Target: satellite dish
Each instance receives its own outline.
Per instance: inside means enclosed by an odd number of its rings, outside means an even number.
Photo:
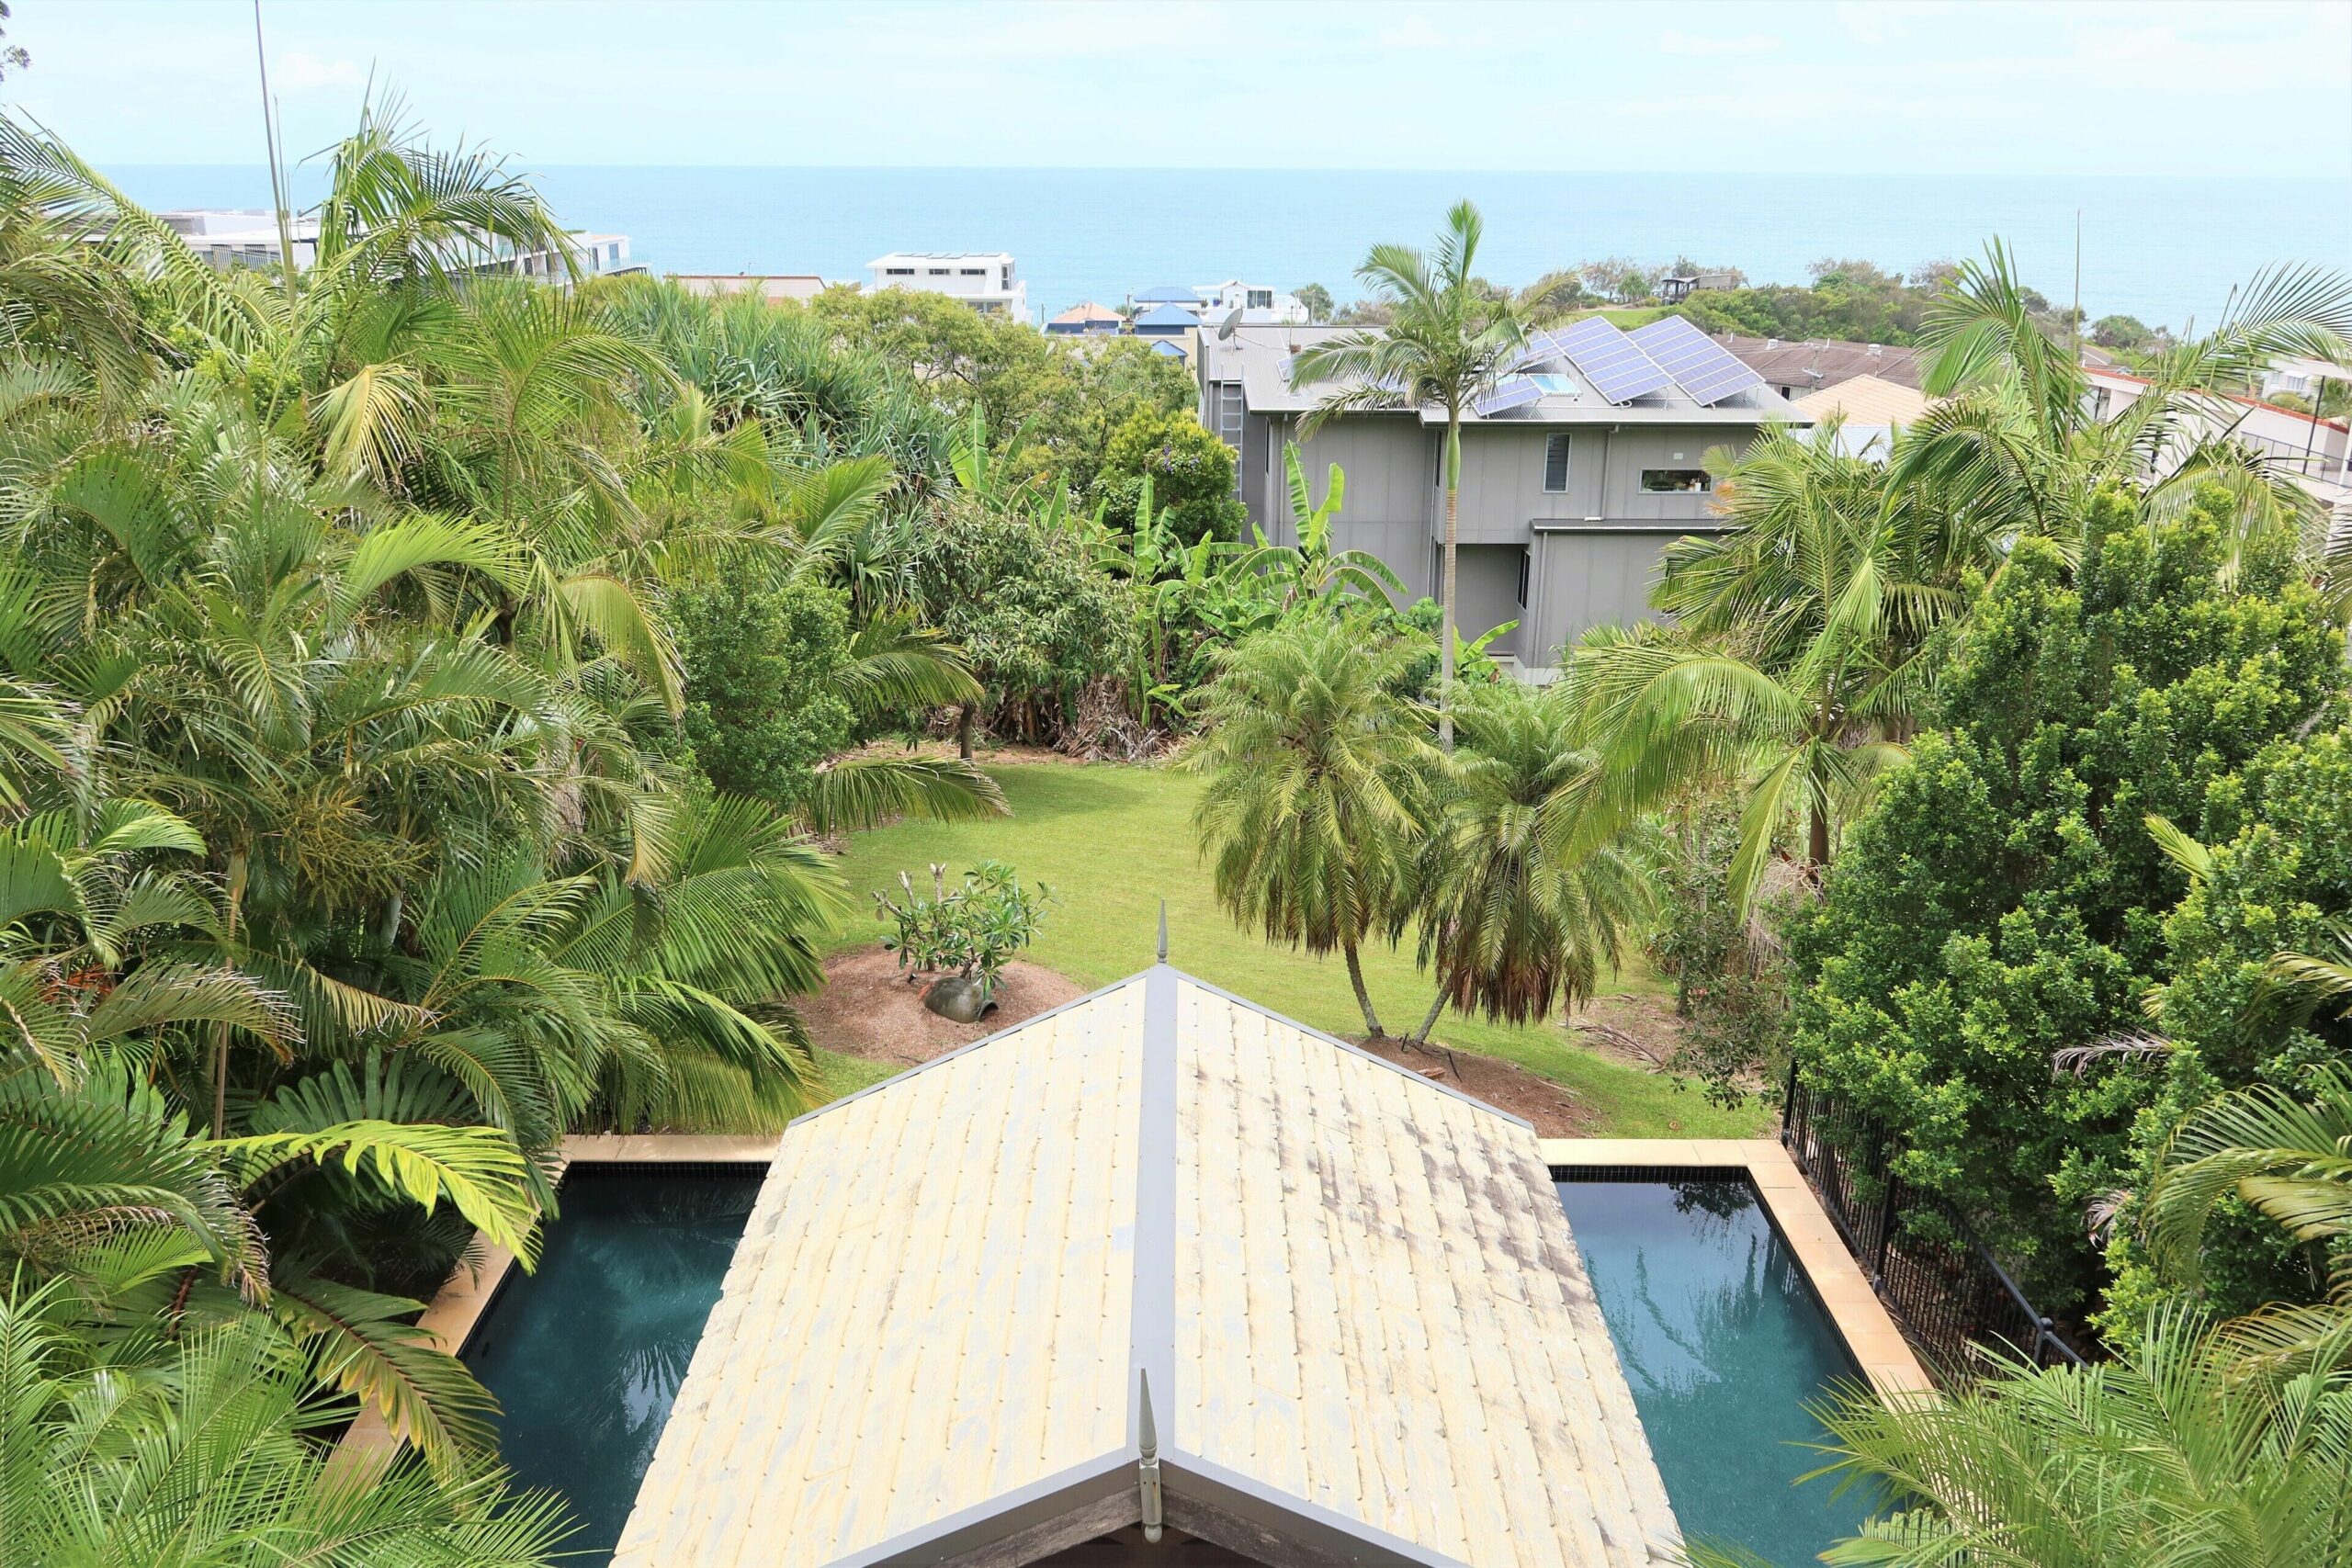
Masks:
[[[1235,308],[1224,320],[1217,330],[1216,335],[1220,341],[1229,340],[1242,321],[1244,311],[1242,308]]]

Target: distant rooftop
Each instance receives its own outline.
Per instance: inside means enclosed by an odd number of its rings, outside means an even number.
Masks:
[[[1621,402],[1603,396],[1586,370],[1564,356],[1538,355],[1516,378],[1516,400],[1464,415],[1469,424],[1714,424],[1753,426],[1774,419],[1806,423],[1790,402],[1767,386],[1752,385],[1704,404],[1671,378]],[[1306,412],[1340,386],[1335,382],[1295,384],[1291,374],[1295,353],[1362,330],[1337,326],[1245,326],[1222,339],[1213,332],[1202,334],[1203,375],[1208,382],[1241,382],[1249,410],[1261,413]],[[1424,423],[1442,423],[1442,410],[1398,408],[1392,414],[1368,410],[1375,417],[1415,417]]]
[[[963,252],[932,253],[899,252],[888,254],[865,264],[869,269],[904,262],[946,262],[1012,263],[1015,258],[1008,252]]]
[[[1203,302],[1201,296],[1193,290],[1171,286],[1159,286],[1136,294],[1132,297],[1136,304],[1188,304],[1196,306]]]
[[[1782,340],[1726,334],[1717,334],[1714,340],[1776,387],[1790,387],[1795,396],[1867,374],[1915,389],[1922,385],[1921,352],[1916,348],[1818,340]]]
[[[1164,327],[1191,328],[1199,324],[1197,316],[1173,304],[1161,304],[1136,316],[1133,324],[1138,328]]]

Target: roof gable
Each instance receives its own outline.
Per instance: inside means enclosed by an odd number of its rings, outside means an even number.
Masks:
[[[1020,1540],[1023,1560],[1144,1520],[1147,1454],[1167,1525],[1255,1557],[1278,1540],[1296,1561],[1640,1565],[1672,1548],[1674,1521],[1591,1292],[1527,1124],[1385,1061],[1267,1012],[1162,965],[802,1118],[787,1130],[623,1535],[616,1566],[941,1562]]]

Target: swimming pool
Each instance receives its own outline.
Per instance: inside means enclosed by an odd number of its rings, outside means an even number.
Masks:
[[[1839,1535],[1851,1533],[1870,1511],[1870,1499],[1858,1491],[1834,1501],[1827,1481],[1791,1485],[1822,1461],[1810,1447],[1825,1435],[1803,1406],[1833,1382],[1856,1378],[1858,1368],[1747,1179],[1727,1173],[1683,1179],[1560,1179],[1555,1185],[1597,1292],[1678,1520],[1690,1539],[1735,1542],[1785,1568],[1809,1562]]]
[[[560,1218],[549,1228],[537,1270],[509,1277],[469,1338],[462,1358],[501,1403],[501,1451],[520,1483],[562,1493],[582,1528],[566,1545],[579,1563],[604,1563],[616,1542],[762,1183],[763,1168],[574,1167],[563,1183]]]

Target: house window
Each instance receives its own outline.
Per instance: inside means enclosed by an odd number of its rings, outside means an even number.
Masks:
[[[959,276],[970,277],[986,277],[986,272],[985,268],[963,268],[959,270]]]
[[[928,268],[928,275],[933,276],[950,276],[950,268]]]
[[[1563,492],[1567,489],[1569,457],[1569,437],[1566,432],[1551,434],[1547,438],[1544,452],[1544,490],[1548,492]]]
[[[1269,289],[1249,289],[1246,293],[1245,308],[1255,309],[1271,309],[1272,305],[1272,291]]]
[[[1645,494],[1709,493],[1712,490],[1712,477],[1704,469],[1690,468],[1642,469],[1640,488]]]
[[[885,269],[885,276],[910,276],[914,275],[915,269],[911,267],[888,267]]]
[[[1516,603],[1523,612],[1529,604],[1531,589],[1532,555],[1532,547],[1523,547],[1518,569],[1516,591]]]

